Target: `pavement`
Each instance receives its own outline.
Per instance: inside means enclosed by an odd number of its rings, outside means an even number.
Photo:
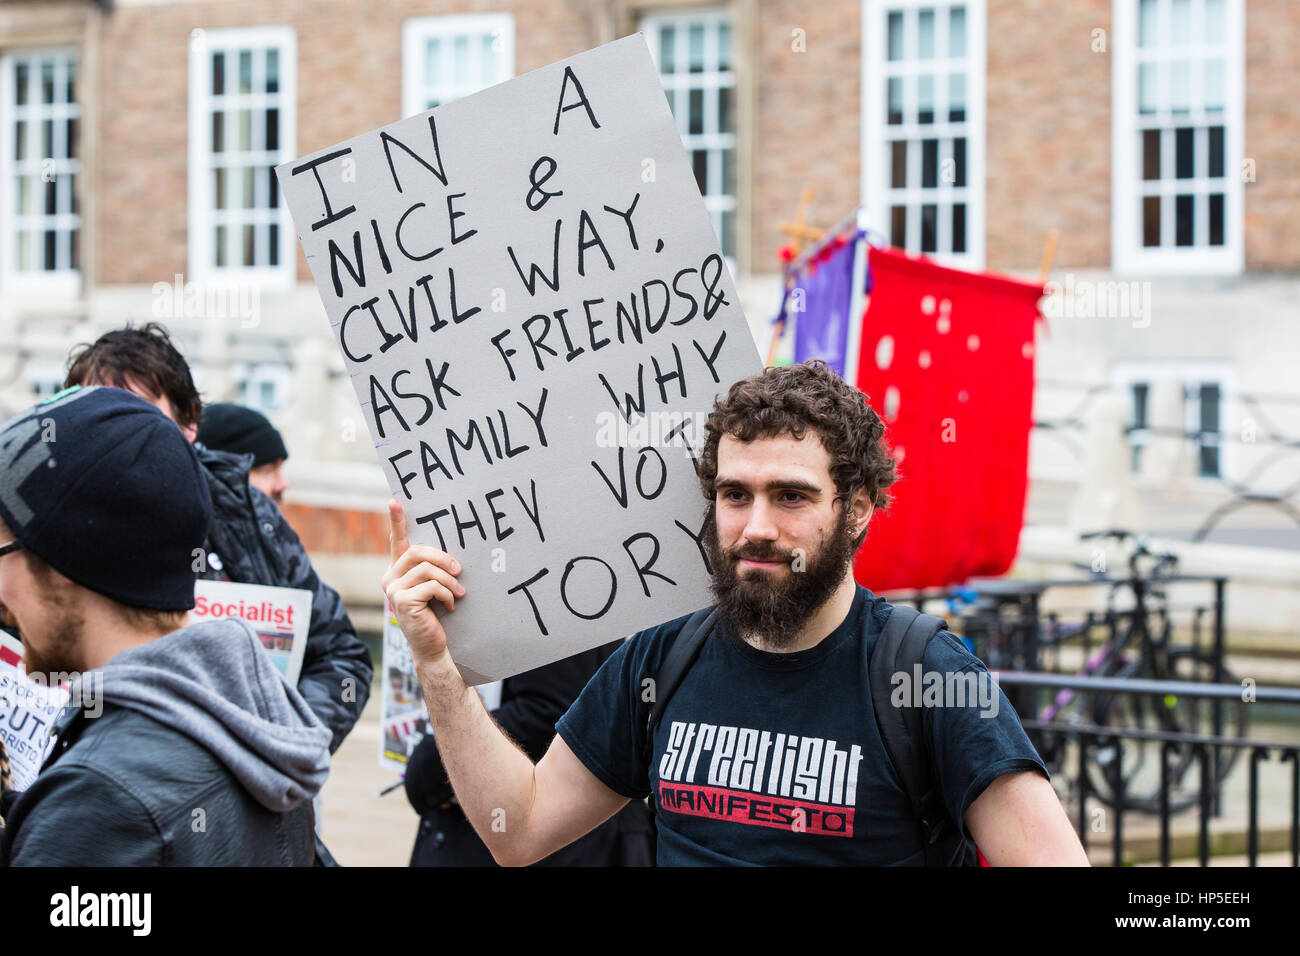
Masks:
[[[323,841],[337,861],[344,866],[404,866],[408,864],[419,821],[401,786],[382,797],[376,796],[380,791],[398,781],[398,775],[378,765],[380,735],[379,695],[376,687],[369,700],[361,718],[334,756],[331,772],[323,791]]]

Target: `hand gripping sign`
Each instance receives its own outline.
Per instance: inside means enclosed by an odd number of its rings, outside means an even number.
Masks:
[[[733,382],[762,367],[643,36],[633,35],[278,167],[281,185],[392,494],[404,507],[412,542],[440,547],[460,560],[467,595],[445,619],[452,653],[470,684],[491,681],[535,668],[711,603],[701,537],[704,507],[695,464],[708,410]]]

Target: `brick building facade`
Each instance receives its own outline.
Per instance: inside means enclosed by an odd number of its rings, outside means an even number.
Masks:
[[[1256,295],[1262,326],[1235,345],[1222,330],[1243,281],[1300,270],[1300,127],[1292,106],[1300,5],[1284,0],[737,0],[385,0],[0,0],[0,343],[0,406],[16,408],[53,385],[68,345],[128,319],[157,315],[158,284],[207,276],[214,267],[260,279],[260,320],[218,328],[176,314],[175,330],[200,369],[206,397],[261,404],[284,426],[299,459],[370,463],[369,448],[334,434],[354,409],[299,247],[275,227],[286,222],[257,166],[299,156],[501,78],[516,75],[641,29],[660,67],[710,212],[730,258],[756,335],[775,305],[781,224],[793,218],[803,189],[813,190],[812,221],[829,226],[862,202],[879,237],[966,267],[1033,273],[1050,229],[1061,231],[1055,271],[1151,278],[1166,316],[1190,310],[1187,328],[1166,320],[1144,337],[1106,327],[1068,328],[1043,346],[1040,374],[1071,371],[1115,382],[1115,368],[1175,362],[1237,385],[1274,373],[1299,342],[1284,316],[1294,285]],[[214,138],[262,157],[249,165],[223,158]],[[328,382],[311,385],[300,369],[311,362],[335,370]],[[383,480],[361,486],[382,501]],[[1230,426],[1234,409],[1226,404],[1215,415]]]
[[[12,58],[28,50],[67,49],[79,60],[82,124],[81,155],[86,174],[79,183],[84,233],[80,272],[88,285],[148,284],[188,270],[187,167],[190,125],[189,62],[206,32],[272,25],[289,27],[296,39],[296,154],[303,154],[402,116],[403,25],[415,18],[504,13],[513,31],[513,74],[525,72],[642,27],[646,16],[688,18],[694,10],[716,11],[731,24],[735,101],[730,131],[738,140],[734,189],[741,225],[733,254],[743,274],[773,271],[783,239],[776,225],[792,216],[804,186],[813,189],[815,217],[829,223],[857,204],[863,194],[864,46],[889,12],[919,7],[913,0],[830,0],[813,4],[782,0],[741,0],[719,5],[668,0],[603,4],[581,0],[399,0],[373,5],[344,0],[119,0],[115,3],[9,0],[0,4],[0,50]],[[1109,268],[1116,265],[1110,239],[1112,180],[1112,51],[1125,32],[1114,25],[1115,0],[972,0],[962,3],[935,0],[920,11],[964,8],[966,24],[981,20],[984,43],[985,267],[1023,271],[1037,266],[1045,233],[1055,227],[1066,235],[1057,264],[1064,268]],[[1290,106],[1295,44],[1300,41],[1300,8],[1283,0],[1254,0],[1244,5],[1244,156],[1254,158],[1258,176],[1245,191],[1245,269],[1295,268],[1300,262],[1300,237],[1288,227],[1300,210],[1300,131]],[[1175,8],[1209,9],[1217,0],[1165,1]],[[6,271],[10,286],[23,287],[12,267]],[[308,279],[299,255],[298,280]]]

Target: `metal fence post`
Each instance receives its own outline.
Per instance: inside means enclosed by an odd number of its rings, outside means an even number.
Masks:
[[[1223,682],[1224,672],[1225,639],[1225,612],[1226,578],[1214,578],[1215,603],[1214,622],[1214,682],[1218,684]],[[1221,796],[1219,782],[1219,767],[1220,749],[1216,746],[1213,750],[1213,813],[1217,818],[1221,813]],[[1212,702],[1213,722],[1213,734],[1216,738],[1223,735],[1223,702],[1217,699]]]
[[[1201,784],[1199,798],[1200,807],[1199,820],[1199,862],[1202,867],[1208,867],[1210,853],[1209,840],[1209,821],[1212,814],[1214,795],[1211,788],[1211,750],[1202,744],[1197,744],[1193,751],[1200,759]]]
[[[1123,841],[1122,836],[1123,818],[1126,789],[1123,774],[1123,748],[1120,740],[1115,740],[1115,816],[1113,838],[1113,852],[1114,866],[1123,867]]]
[[[1260,760],[1267,757],[1268,751],[1263,748],[1254,748],[1251,752],[1249,771],[1249,811],[1248,834],[1248,866],[1253,867],[1257,866],[1258,850],[1258,767]]]
[[[1160,808],[1160,851],[1161,867],[1169,867],[1171,855],[1169,792],[1170,780],[1169,755],[1174,746],[1172,742],[1166,741],[1161,744],[1160,751],[1160,776],[1161,782],[1159,802]]]
[[[1079,834],[1086,851],[1088,843],[1088,828],[1086,810],[1086,806],[1088,795],[1088,780],[1086,771],[1088,747],[1088,738],[1085,733],[1079,737],[1079,774],[1078,778],[1079,798]]]

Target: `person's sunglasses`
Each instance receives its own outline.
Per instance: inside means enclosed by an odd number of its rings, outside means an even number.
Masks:
[[[22,549],[22,544],[16,540],[4,545],[0,545],[0,557]]]

